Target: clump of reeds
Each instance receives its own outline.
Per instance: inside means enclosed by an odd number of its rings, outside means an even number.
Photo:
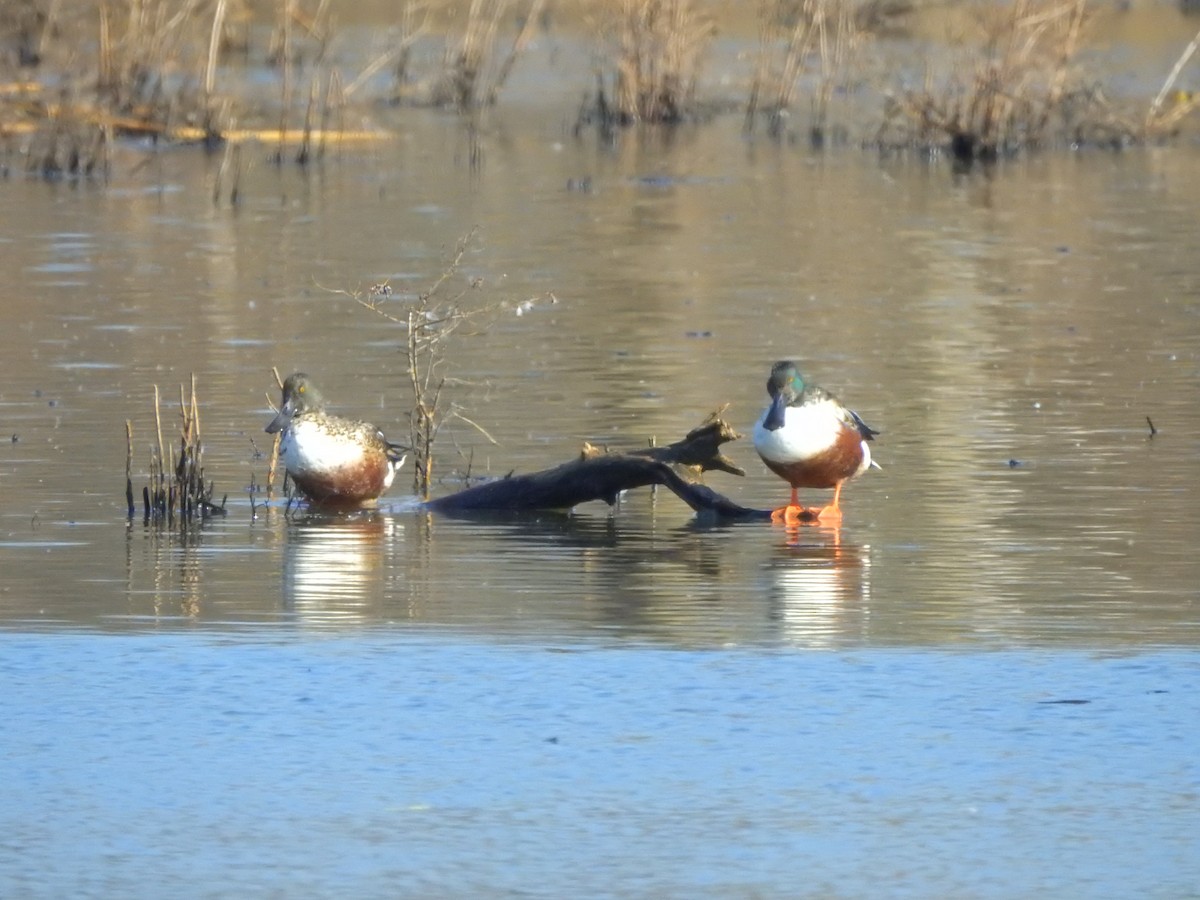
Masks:
[[[31,136],[25,152],[26,169],[48,181],[79,178],[107,178],[110,166],[109,154],[113,139],[112,129],[85,117],[69,106],[50,108]]]
[[[199,409],[195,375],[192,375],[190,397],[186,396],[184,386],[180,385],[180,431],[177,452],[173,445],[164,441],[159,388],[154,386],[155,443],[150,447],[149,482],[142,488],[143,524],[188,526],[202,522],[213,516],[225,514],[225,497],[219,505],[213,502],[214,483],[205,483]],[[127,451],[127,471],[126,496],[129,521],[134,520],[136,509],[132,477],[134,446],[132,421],[126,420]]]
[[[531,0],[522,12],[512,0],[471,0],[462,36],[448,51],[442,73],[435,79],[426,99],[432,105],[452,107],[460,112],[469,112],[493,106],[519,58],[523,54],[541,22],[546,0]],[[498,47],[501,23],[511,15],[516,16],[521,22],[505,54]],[[398,69],[398,75],[406,70]]]
[[[914,132],[914,143],[929,148],[947,147],[959,162],[992,159],[1047,142],[1055,126],[1066,135],[1087,119],[1094,94],[1078,78],[1074,64],[1088,17],[1087,0],[1017,0],[1007,4],[980,4],[977,8],[977,36],[967,44],[965,57],[954,61],[952,71],[939,78],[928,70],[922,88],[891,93],[891,119],[902,118]]]
[[[760,116],[765,117],[769,132],[774,138],[782,135],[810,60],[816,59],[815,77],[807,80],[811,106],[810,138],[814,144],[823,144],[827,132],[830,103],[837,88],[845,85],[867,33],[859,24],[858,9],[848,0],[763,0],[759,7],[759,48],[756,69],[746,110],[745,131],[753,131]]]
[[[595,97],[586,100],[578,119],[577,128],[594,123],[605,129],[630,126],[636,123],[679,123],[699,115],[696,86],[703,58],[715,35],[714,23],[693,0],[618,0],[612,12],[597,21],[596,26],[606,50],[608,71],[600,70],[596,72],[597,86]]]
[[[298,60],[311,58],[319,63],[332,36],[328,0],[320,0],[315,13],[308,15],[298,0],[275,0],[281,23],[273,49],[283,68],[278,128],[234,128],[239,106],[234,98],[221,93],[218,78],[220,61],[237,42],[230,22],[248,19],[245,0],[115,0],[98,4],[79,4],[88,14],[66,1],[47,4],[38,35],[22,36],[20,58],[51,72],[48,76],[11,85],[0,92],[0,118],[7,134],[28,136],[21,152],[28,169],[48,178],[101,176],[107,173],[109,149],[115,139],[129,135],[203,144],[207,149],[248,140],[268,141],[278,136],[280,162],[287,152],[301,166],[322,156],[331,133],[340,139],[369,140],[379,135],[364,131],[345,135],[341,114],[346,103],[339,74],[318,65],[312,72],[301,127],[289,127],[296,85],[304,76],[293,72]],[[224,188],[219,178],[213,197],[220,197]],[[222,176],[237,161],[227,157]],[[5,12],[0,8],[0,31],[4,31]],[[236,185],[229,194],[236,203]]]

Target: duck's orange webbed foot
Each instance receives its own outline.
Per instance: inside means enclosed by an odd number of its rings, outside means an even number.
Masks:
[[[832,503],[818,510],[814,510],[816,519],[820,524],[837,526],[841,524],[842,519],[842,515],[839,504],[842,483],[840,481],[835,487],[835,491]]]
[[[822,525],[840,525],[842,521],[842,513],[839,507],[835,505],[830,505],[816,511],[815,519]]]
[[[771,514],[771,521],[776,524],[782,524],[790,526],[816,522],[817,516],[815,511],[799,505],[788,505],[773,510]]]

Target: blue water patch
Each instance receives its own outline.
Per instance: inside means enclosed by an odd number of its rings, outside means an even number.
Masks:
[[[879,896],[1003,897],[1185,896],[1200,882],[1193,832],[1200,766],[1194,754],[1195,722],[1200,721],[1200,659],[1190,651],[1102,657],[1080,652],[690,651],[624,644],[485,643],[448,636],[375,632],[353,637],[291,637],[264,629],[202,636],[0,636],[0,715],[6,734],[0,757],[0,894],[26,897],[149,896],[220,895],[351,896]]]

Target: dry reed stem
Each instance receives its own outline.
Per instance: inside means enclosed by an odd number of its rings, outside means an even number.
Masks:
[[[221,35],[223,31],[227,8],[227,0],[216,0],[211,28],[204,74],[204,97],[206,106],[210,105],[215,87],[215,78]]]
[[[306,165],[310,160],[310,149],[312,142],[311,138],[313,131],[313,120],[318,102],[318,75],[314,74],[310,82],[310,87],[302,131],[304,136],[296,155],[295,160],[301,166]]]
[[[347,99],[356,93],[378,72],[407,56],[418,39],[426,33],[426,20],[424,19],[415,27],[411,25],[412,3],[405,3],[400,36],[392,40],[388,50],[377,56],[366,66],[345,89],[344,94]]]
[[[334,69],[331,73],[327,83],[321,115],[321,124],[316,136],[318,148],[318,158],[324,158],[327,148],[327,137],[330,133],[329,122],[333,110],[337,110],[338,132],[344,130],[344,120],[346,104],[345,94],[339,69]]]
[[[160,408],[160,397],[158,385],[154,385],[154,405],[158,452],[158,458],[160,461],[165,459],[164,444],[162,434],[162,430]]]
[[[530,8],[507,56],[503,61],[495,78],[488,91],[487,100],[487,105],[494,105],[497,101],[499,93],[507,81],[518,58],[523,54],[535,31],[545,5],[545,0],[533,0]]]
[[[1162,107],[1185,67],[1200,47],[1200,32],[1199,30],[1178,58],[1148,110],[1142,129],[1144,135],[1160,133],[1171,129],[1200,105],[1200,96],[1192,95],[1165,114],[1162,113]]]
[[[282,163],[284,142],[283,136],[287,131],[288,116],[292,99],[291,71],[292,61],[292,35],[291,26],[295,13],[294,0],[283,0],[280,7],[281,15],[281,107],[278,132],[280,136],[275,159],[277,163]]]
[[[433,103],[453,105],[459,112],[469,112],[495,104],[517,60],[524,52],[535,30],[546,0],[532,0],[524,20],[506,57],[498,61],[495,47],[501,19],[513,8],[509,0],[472,0],[461,40],[448,65],[442,84],[433,93]]]
[[[127,453],[126,462],[126,494],[128,518],[131,522],[135,514],[135,509],[132,480],[133,436],[133,430],[132,421],[127,418],[126,423]]]

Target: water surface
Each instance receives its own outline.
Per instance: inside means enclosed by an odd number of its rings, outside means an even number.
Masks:
[[[16,896],[213,895],[493,896],[1191,896],[1200,880],[1197,849],[1196,672],[1200,627],[1200,510],[1193,487],[1200,450],[1200,183],[1195,146],[1044,156],[961,177],[936,164],[744,139],[734,121],[607,142],[570,134],[575,98],[548,116],[543,95],[496,110],[475,147],[456,118],[424,110],[396,112],[397,138],[369,151],[347,149],[305,172],[249,155],[237,206],[211,200],[217,162],[192,153],[121,149],[110,185],[3,182],[7,220],[0,239],[0,707],[0,893]],[[464,474],[530,471],[568,460],[584,441],[620,448],[675,440],[716,408],[746,433],[763,406],[770,363],[789,356],[881,430],[877,470],[845,489],[842,528],[704,527],[667,491],[518,520],[428,517],[398,484],[379,512],[341,519],[251,505],[248,489],[265,481],[271,369],[309,371],[338,409],[404,437],[408,404],[400,331],[345,295],[387,280],[397,309],[436,280],[459,238],[478,227],[456,284],[483,279],[472,298],[510,305],[448,347],[449,394],[497,443],[460,421],[441,435],[437,492],[457,490]],[[191,373],[200,387],[208,475],[228,497],[228,517],[184,534],[124,522],[125,419],[133,422],[137,484],[153,444],[152,385],[162,388],[168,436]],[[746,505],[776,506],[787,494],[743,439],[728,448],[748,477],[709,474],[708,484]]]

